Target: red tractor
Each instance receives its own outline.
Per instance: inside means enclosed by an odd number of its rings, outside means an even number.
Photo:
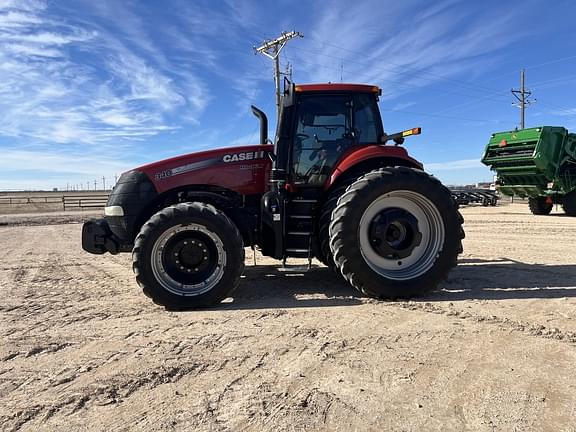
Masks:
[[[422,171],[423,166],[399,146],[407,136],[421,133],[419,127],[392,135],[384,133],[377,103],[381,90],[376,86],[348,84],[289,85],[284,92],[275,144],[267,139],[267,116],[254,106],[251,111],[260,119],[260,144],[193,153],[146,165],[122,174],[109,198],[104,218],[86,222],[83,227],[82,247],[93,254],[131,252],[137,282],[154,302],[169,308],[203,307],[216,304],[228,296],[239,283],[244,268],[245,246],[258,247],[263,255],[283,260],[288,257],[315,258],[336,270],[354,287],[368,296],[394,299],[421,295],[434,289],[456,263],[458,254],[462,252],[463,220],[449,191],[438,180]]]

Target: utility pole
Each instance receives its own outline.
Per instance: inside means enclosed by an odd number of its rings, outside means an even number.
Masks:
[[[526,107],[537,101],[535,100],[530,100],[528,97],[532,95],[531,91],[525,89],[525,71],[526,70],[522,69],[520,79],[520,90],[511,89],[512,95],[516,98],[518,102],[511,105],[515,106],[520,108],[520,129],[525,129],[525,111]]]
[[[106,189],[106,185],[105,180],[106,180],[104,176],[102,178],[103,188],[104,192]]]
[[[287,76],[290,81],[292,81],[292,75],[293,71],[292,64],[289,62],[287,62],[286,66],[286,70],[284,75]]]
[[[262,54],[274,61],[274,74],[276,93],[276,100],[277,116],[279,116],[281,91],[280,90],[280,79],[281,71],[280,73],[279,54],[283,48],[290,39],[297,37],[304,37],[301,33],[294,31],[289,32],[283,32],[277,39],[265,41],[260,47],[254,47],[255,54]]]
[[[94,189],[96,192],[97,188],[97,181],[95,178],[94,183]]]

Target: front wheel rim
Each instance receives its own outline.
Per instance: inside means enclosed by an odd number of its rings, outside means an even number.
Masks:
[[[203,225],[195,224],[180,224],[169,228],[161,234],[155,242],[152,251],[151,265],[153,274],[160,285],[168,291],[179,296],[196,296],[206,293],[216,286],[223,277],[226,264],[226,253],[222,242],[218,236]]]
[[[406,280],[416,278],[424,274],[432,268],[439,254],[442,250],[444,243],[445,232],[443,220],[439,210],[429,199],[417,192],[405,190],[399,190],[387,193],[373,201],[366,209],[362,215],[358,229],[358,239],[362,256],[370,268],[383,277],[394,280]],[[419,244],[414,244],[408,256],[384,256],[375,250],[371,241],[370,235],[372,223],[383,212],[390,211],[390,209],[400,209],[404,212],[411,215],[416,221],[419,237]]]

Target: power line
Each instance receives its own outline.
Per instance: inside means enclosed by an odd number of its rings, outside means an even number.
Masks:
[[[465,97],[473,97],[475,101],[467,102],[461,105],[468,105],[476,102],[480,100],[490,99],[499,103],[505,101],[505,92],[498,90],[471,84],[463,81],[455,80],[435,74],[428,73],[440,79],[457,82],[460,87],[485,94],[479,99],[477,94],[473,94],[455,91],[435,90],[437,92],[445,94],[453,94]],[[368,63],[347,59],[346,62],[353,63],[366,67],[375,72],[383,71],[391,73],[395,75],[401,75],[404,79],[404,74],[386,67],[374,67]],[[395,84],[407,89],[417,89],[417,85],[405,81],[397,81],[386,77],[386,82]],[[320,52],[299,48],[299,50],[338,60],[342,62],[342,57],[334,56]],[[336,71],[336,67],[314,63],[303,60],[298,61],[326,68]],[[450,107],[438,112],[438,114],[451,110],[455,107]],[[431,78],[425,77],[419,79],[424,79],[431,83],[435,81]],[[491,92],[487,96],[485,92]],[[412,74],[417,76],[417,73]]]
[[[496,120],[488,120],[467,118],[454,116],[437,114],[416,112],[396,109],[380,109],[380,111],[391,112],[396,112],[428,117],[448,119],[455,120],[472,122],[483,123],[501,123],[504,121]]]
[[[458,84],[459,86],[475,92],[489,92],[493,94],[485,95],[480,100],[489,99],[498,102],[502,102],[505,96],[505,92],[498,90],[459,80],[450,78],[427,71],[419,70],[413,70],[411,75],[416,75],[423,74],[431,76],[437,79],[453,82]],[[402,67],[402,72],[393,69],[384,67],[374,68],[370,65],[366,63],[348,59],[345,61],[372,68],[371,69],[376,71],[380,70],[392,73],[392,74],[405,76],[406,72],[406,66],[395,64],[397,68]],[[342,57],[334,56],[320,52],[298,48],[302,51],[307,51],[311,53],[343,61]],[[410,88],[416,88],[416,85],[410,84],[405,81],[395,81],[387,78],[386,81],[398,84]],[[355,51],[348,49],[326,42],[322,42],[323,44],[335,47],[335,48],[355,54],[359,54]],[[449,91],[442,91],[442,93],[449,94],[458,94],[462,96],[469,97],[472,95]],[[475,98],[475,101],[467,102],[461,105],[469,105],[479,100]],[[434,81],[432,78],[422,77],[430,82]],[[453,106],[439,112],[443,112],[453,109]],[[500,98],[495,100],[495,97]],[[477,97],[475,94],[473,97]]]
[[[312,62],[307,60],[299,59],[299,62],[308,64],[314,66],[329,69],[335,71],[335,73],[339,73],[339,68],[332,66],[316,62]],[[404,81],[398,81],[391,79],[386,79],[386,82],[390,83],[397,84],[404,87],[412,88],[414,87]],[[353,62],[365,66],[367,66],[367,64],[357,62]],[[377,68],[372,68],[373,71],[377,72],[380,70]],[[328,57],[333,57],[332,55]],[[336,81],[336,79],[333,80]]]
[[[443,93],[454,94],[466,97],[472,97],[477,98],[472,101],[466,102],[461,105],[466,105],[477,102],[478,100],[487,99],[491,99],[494,101],[499,103],[505,101],[505,92],[499,92],[497,96],[500,99],[496,99],[494,95],[486,95],[478,99],[476,95],[466,94],[455,92],[440,91]],[[330,66],[325,64],[300,59],[299,62],[308,64],[314,66],[329,69],[339,73],[339,69],[334,66]],[[415,86],[405,82],[386,78],[386,82],[396,84],[405,88],[414,88]],[[450,110],[457,106],[453,106],[435,113],[439,115],[443,112]],[[372,68],[372,70],[378,72],[379,68]]]
[[[573,56],[569,56],[556,59],[548,61],[538,64],[526,67],[525,69],[533,69],[564,61],[569,60],[576,59],[576,55],[571,55]]]
[[[491,95],[486,95],[482,97],[478,97],[468,101],[460,103],[461,104],[452,105],[449,107],[436,112],[436,114],[440,114],[451,111],[455,109],[460,109],[463,107],[473,105],[477,105],[479,101],[487,100],[500,103],[505,100],[505,92],[502,92],[502,99],[497,99]]]
[[[412,68],[411,75],[425,74],[436,78],[440,80],[449,81],[457,84],[460,86],[476,92],[490,92],[491,94],[485,95],[479,99],[447,108],[436,113],[438,114],[451,110],[457,107],[471,105],[479,101],[488,99],[497,102],[503,101],[505,96],[505,92],[481,85],[459,80],[436,74],[431,72]],[[551,60],[530,66],[524,69],[533,69],[551,64],[569,60],[576,59],[576,55]],[[397,75],[405,76],[406,71],[406,67],[402,65],[388,61],[391,64],[403,68],[401,72],[388,68],[380,67],[380,69]],[[568,108],[539,102],[542,106],[547,106],[570,115],[574,115],[574,111]],[[329,46],[358,55],[357,51],[352,50],[327,42],[320,41],[316,39],[316,41]],[[308,50],[309,52],[343,61],[342,58],[319,52],[315,52]],[[417,86],[404,82],[402,83],[388,79],[386,81],[403,85],[409,88],[414,88]],[[369,67],[372,67],[369,64],[347,59],[346,61]],[[450,91],[442,91],[442,93],[449,94],[459,94],[468,97],[473,96]],[[433,82],[432,78],[423,78]],[[501,76],[510,74],[506,73]],[[299,48],[305,51],[305,49]]]
[[[564,57],[547,61],[542,63],[535,64],[528,66],[523,67],[526,70],[530,70],[556,63],[568,60],[576,59],[576,55]],[[489,79],[484,81],[484,83],[491,82],[505,76],[517,73],[516,67],[515,69],[493,76]],[[511,63],[517,60],[509,61],[504,63]],[[531,86],[534,88],[534,85]]]
[[[420,69],[412,68],[411,75],[415,76],[422,75],[427,75],[436,79],[456,83],[461,87],[476,92],[490,93],[479,98],[477,95],[465,94],[452,91],[439,91],[446,94],[458,94],[465,97],[474,97],[474,100],[468,101],[445,109],[433,114],[427,114],[428,116],[435,115],[438,117],[443,117],[442,113],[464,106],[476,104],[479,100],[489,100],[500,103],[504,100],[506,92],[481,85],[451,78]],[[405,77],[406,73],[406,67],[392,62],[388,62],[397,68],[402,67],[402,71],[380,66],[375,68],[367,63],[349,59],[345,62],[354,63],[363,66],[369,67],[374,71],[384,71]],[[576,59],[576,56],[569,56],[529,66],[528,68],[532,69],[551,64],[572,59]],[[342,56],[336,56],[320,52],[301,48],[298,50],[337,60],[342,64],[343,60]],[[570,115],[575,115],[574,110],[564,107],[556,106],[539,102],[543,106],[547,106]],[[392,83],[403,86],[405,88],[415,88],[418,86],[402,81],[398,81],[386,78],[386,82]],[[357,51],[352,50],[327,42],[319,41],[321,43],[345,51],[349,52],[355,55],[360,55]],[[306,63],[330,69],[336,71],[335,67],[310,62],[303,60],[298,60]],[[428,77],[420,77],[433,83],[433,79]],[[528,103],[535,101],[527,101]]]
[[[576,111],[573,109],[552,105],[538,101],[539,105],[553,109],[559,112],[560,113],[564,113],[564,116],[576,116]],[[551,113],[549,114],[560,116],[560,114],[556,113]]]
[[[501,94],[501,91],[465,81],[447,77],[443,75],[436,74],[432,72],[424,70],[423,68],[412,68],[387,60],[388,63],[394,66],[394,69],[380,66],[379,69],[385,71],[398,75],[406,76],[406,74],[416,75],[427,75],[433,78],[420,77],[432,82],[435,80],[442,80],[454,83],[471,90],[484,92],[489,91],[497,94]],[[336,59],[341,61],[342,57],[335,56],[315,51],[299,48],[300,50]],[[360,54],[353,50],[348,49],[329,43],[323,43],[326,45],[358,55]],[[373,66],[363,62],[347,59],[346,61],[369,67]]]
[[[436,74],[432,72],[421,69],[415,69],[411,74],[416,74],[421,73],[432,76],[438,79],[454,82],[474,90],[490,91],[496,94],[501,94],[501,91],[481,85]],[[532,65],[524,68],[525,70],[529,69],[533,69],[564,61],[576,59],[576,55],[570,55],[572,56],[563,57]],[[329,46],[358,55],[357,51],[352,50],[327,42],[320,41],[316,39],[314,40]],[[387,69],[393,73],[400,74],[400,73],[405,74],[406,66],[395,63],[388,60],[388,63],[402,68],[402,72],[395,72],[389,69]],[[491,79],[490,82],[496,78],[514,73],[516,71],[511,71]]]
[[[543,88],[552,87],[556,85],[562,84],[576,80],[576,75],[568,75],[562,77],[536,82],[537,83],[531,85],[532,88]],[[554,85],[549,85],[552,84]]]

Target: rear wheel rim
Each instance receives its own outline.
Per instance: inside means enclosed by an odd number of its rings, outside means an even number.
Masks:
[[[160,285],[168,291],[179,296],[196,296],[206,293],[216,286],[222,278],[226,264],[226,254],[222,242],[218,236],[203,225],[195,224],[180,224],[169,228],[161,234],[155,242],[152,251],[151,265],[153,274]]]
[[[395,280],[404,280],[413,279],[423,275],[433,267],[436,260],[443,247],[445,232],[443,220],[439,210],[429,199],[417,192],[405,190],[400,190],[387,193],[373,201],[366,209],[361,217],[358,232],[360,251],[365,261],[372,270],[384,277]],[[388,215],[390,220],[386,221],[393,231],[401,231],[406,237],[404,243],[400,242],[401,247],[392,241],[388,247],[375,247],[374,225],[383,215]],[[398,221],[394,221],[394,217],[398,217]],[[393,252],[396,247],[398,253]]]

